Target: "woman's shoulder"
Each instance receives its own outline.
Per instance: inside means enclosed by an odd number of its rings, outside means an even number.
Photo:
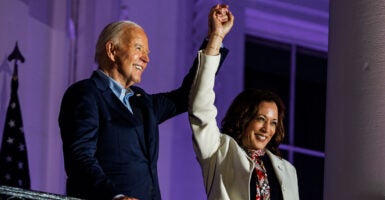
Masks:
[[[288,168],[292,170],[295,170],[295,168],[292,163],[291,163],[287,160],[281,157],[274,154],[271,151],[267,150],[266,151],[266,152],[271,160],[274,166],[275,165],[279,167]]]
[[[246,159],[247,156],[245,155],[247,155],[243,149],[238,143],[235,139],[227,134],[223,133],[221,133],[220,136],[220,144],[219,148],[223,150],[221,151],[225,151],[229,153],[232,152],[232,154],[243,155],[244,155]]]

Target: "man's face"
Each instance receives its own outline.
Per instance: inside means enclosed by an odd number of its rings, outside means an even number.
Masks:
[[[149,56],[148,39],[143,29],[138,27],[130,27],[125,30],[122,34],[121,38],[119,42],[118,48],[116,48],[115,57],[115,66],[118,73],[116,79],[126,88],[130,86],[140,82],[143,71],[145,70],[149,61]]]

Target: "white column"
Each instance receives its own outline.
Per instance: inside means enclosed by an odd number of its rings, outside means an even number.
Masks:
[[[385,198],[385,10],[385,1],[359,0],[342,0],[338,1],[330,1],[330,22],[328,75],[327,90],[326,148],[324,190],[324,200],[345,199],[356,200],[368,199],[372,200]]]

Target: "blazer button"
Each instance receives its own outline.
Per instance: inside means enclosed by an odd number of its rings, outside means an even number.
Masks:
[[[282,185],[282,191],[284,192],[286,189],[285,185]]]

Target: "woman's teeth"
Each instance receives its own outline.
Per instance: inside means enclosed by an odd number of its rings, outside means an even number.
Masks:
[[[261,135],[256,135],[256,137],[260,140],[264,140],[268,137]]]

